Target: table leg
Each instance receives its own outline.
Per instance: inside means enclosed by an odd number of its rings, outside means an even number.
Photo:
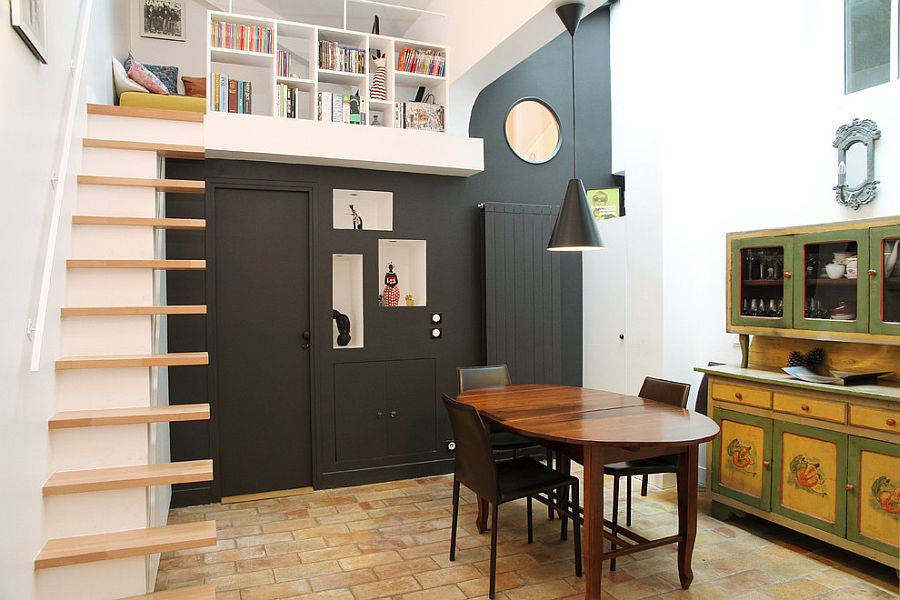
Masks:
[[[603,447],[598,445],[584,447],[584,528],[583,535],[585,567],[584,571],[586,600],[601,600],[601,588],[604,514],[603,510],[604,496],[603,484],[604,468],[604,457]]]
[[[693,574],[691,565],[693,549],[696,535],[698,504],[697,500],[698,472],[698,445],[690,445],[687,450],[679,455],[677,478],[678,509],[679,523],[678,533],[682,540],[678,544],[678,565],[680,582],[684,590],[689,588],[693,578]]]
[[[483,534],[487,530],[488,508],[488,501],[482,497],[477,497],[478,510],[476,520],[476,528],[479,534]]]

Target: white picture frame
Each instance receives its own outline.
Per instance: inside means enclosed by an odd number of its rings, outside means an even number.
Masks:
[[[46,0],[10,0],[10,7],[11,25],[39,61],[44,64],[48,62],[47,39],[47,20]]]
[[[139,0],[139,16],[141,37],[161,39],[173,41],[186,41],[186,0]]]

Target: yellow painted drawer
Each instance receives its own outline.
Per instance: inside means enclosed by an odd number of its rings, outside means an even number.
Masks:
[[[773,407],[775,411],[839,423],[846,423],[846,404],[841,402],[834,402],[775,392],[773,399]]]
[[[729,402],[770,409],[772,398],[772,393],[768,390],[740,385],[718,382],[711,383],[711,395],[714,400]]]
[[[858,405],[851,405],[849,421],[851,425],[873,429],[886,431],[900,434],[900,410],[891,410]]]

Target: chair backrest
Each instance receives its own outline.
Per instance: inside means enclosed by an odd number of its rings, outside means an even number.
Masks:
[[[638,395],[643,398],[654,400],[682,408],[686,407],[691,386],[688,384],[650,377],[645,377],[642,387]]]
[[[444,394],[443,399],[450,421],[456,445],[455,454],[455,475],[458,481],[483,498],[495,501],[497,492],[496,469],[488,431],[476,409],[469,405],[458,402]]]
[[[462,367],[457,368],[458,382],[458,391],[461,393],[471,389],[482,388],[506,385],[510,385],[510,378],[508,368],[506,364],[492,366]]]
[[[708,412],[708,375],[704,374],[698,388],[698,392],[695,407],[695,411],[706,416]],[[709,362],[707,366],[720,366],[725,363]]]

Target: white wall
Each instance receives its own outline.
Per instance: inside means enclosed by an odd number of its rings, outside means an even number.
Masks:
[[[179,93],[185,93],[181,79],[182,75],[204,77],[206,72],[206,18],[207,10],[216,6],[194,0],[187,0],[186,29],[186,38],[184,42],[141,37],[141,20],[142,13],[139,0],[117,0],[130,6],[130,14],[128,18],[129,46],[118,59],[124,61],[130,48],[137,60],[143,63],[168,66],[173,65],[179,67],[178,82]]]
[[[895,168],[900,160],[900,83],[894,82],[848,96],[843,95],[843,3],[807,1],[780,4],[777,11],[761,10],[755,4],[700,0],[690,3],[673,3],[662,0],[622,0],[612,11],[613,42],[614,152],[616,167],[625,167],[628,231],[628,370],[634,392],[645,374],[693,382],[695,391],[701,377],[691,369],[712,360],[738,362],[737,336],[725,334],[725,233],[733,231],[835,221],[900,213],[900,179]],[[883,133],[876,146],[876,178],[882,181],[875,202],[857,212],[837,205],[831,188],[836,184],[836,151],[831,145],[836,128],[854,117],[875,119]],[[585,369],[602,369],[601,357],[586,355]],[[585,278],[604,276],[585,261]],[[635,327],[641,332],[639,352],[632,345]],[[598,299],[585,297],[585,307]]]
[[[31,598],[34,594],[33,558],[44,541],[44,521],[41,485],[48,474],[48,443],[47,420],[51,413],[55,377],[52,361],[57,355],[59,336],[58,309],[64,288],[65,271],[61,254],[56,259],[50,305],[58,310],[49,314],[40,372],[28,373],[31,345],[25,334],[26,319],[34,318],[52,202],[51,173],[58,163],[59,141],[82,2],[55,3],[49,17],[49,65],[40,65],[9,25],[9,3],[0,3],[0,73],[5,81],[14,82],[14,92],[0,96],[4,143],[0,149],[0,167],[5,185],[4,215],[0,222],[0,238],[6,241],[0,261],[3,284],[0,294],[0,429],[0,476],[4,535],[0,536],[0,598]],[[119,42],[113,24],[117,0],[94,0],[93,47],[90,56],[107,56]],[[110,67],[107,60],[86,60],[82,96],[101,101],[111,101],[111,87],[107,87]],[[66,203],[70,211],[74,198],[74,178],[78,165],[76,160],[66,182]],[[73,159],[80,155],[79,127],[83,124],[83,115],[78,115]],[[68,228],[63,228],[59,248],[68,248]]]

